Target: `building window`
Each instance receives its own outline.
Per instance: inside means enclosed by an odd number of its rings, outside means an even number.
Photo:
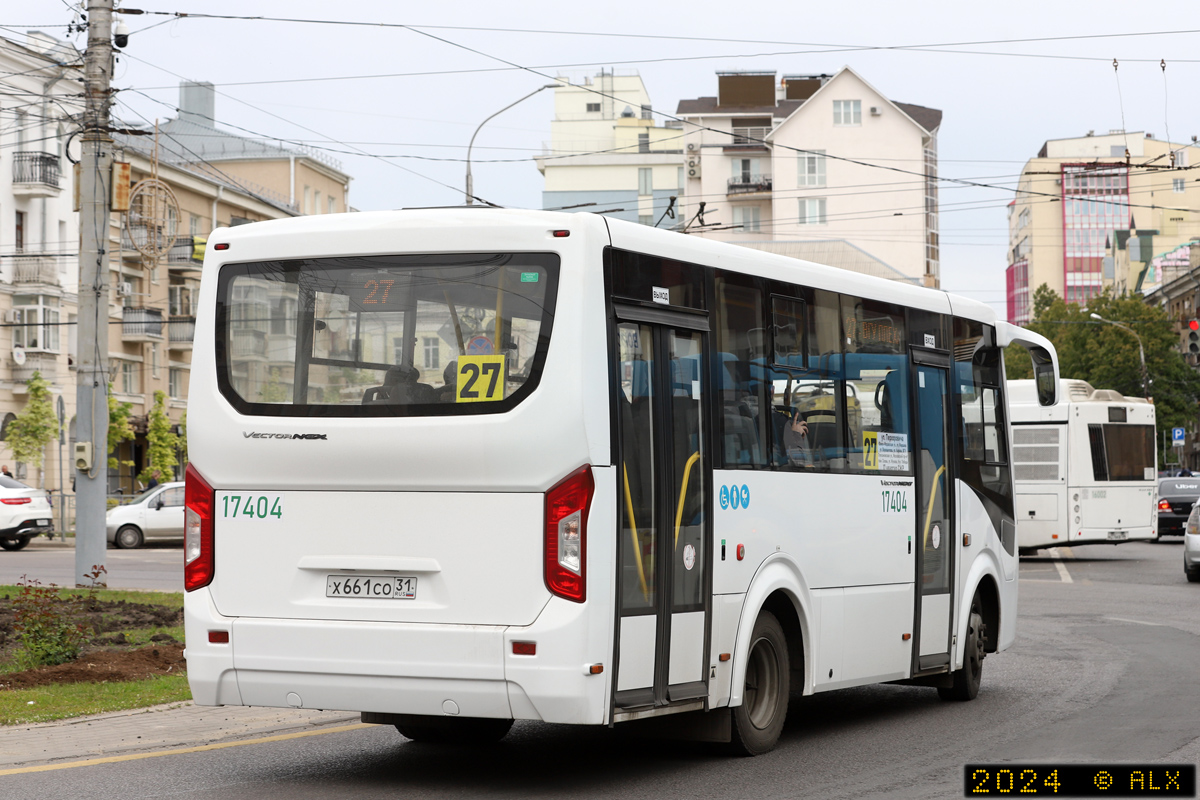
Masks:
[[[336,213],[336,202],[334,197],[331,194],[327,199],[327,213],[332,214]]]
[[[641,119],[645,120],[649,120],[653,118],[652,110],[652,106],[648,104],[640,104]]]
[[[650,153],[649,133],[638,133],[638,153]]]
[[[424,337],[423,341],[424,359],[424,367],[427,369],[434,369],[439,368],[439,341],[437,337]]]
[[[639,196],[648,196],[653,194],[653,168],[638,168],[638,192]]]
[[[1185,179],[1180,178],[1172,179],[1172,185],[1174,193],[1184,193],[1185,189]]]
[[[312,195],[312,191],[310,186],[305,186],[304,189],[303,203],[304,201],[303,213],[308,214],[312,213],[311,199]]]
[[[743,232],[760,232],[761,209],[757,206],[735,206],[733,208],[733,223],[735,227],[740,225]]]
[[[799,223],[809,225],[826,223],[826,198],[800,198],[800,210]]]
[[[598,102],[594,103],[586,103],[586,111],[590,113],[599,113],[601,110],[601,104]]]
[[[650,226],[654,226],[654,215],[639,215],[638,220],[639,224]]]
[[[834,122],[834,126],[856,126],[861,125],[861,100],[833,100]]]
[[[683,196],[685,187],[685,171],[684,167],[677,167],[677,183],[679,194]]]
[[[322,196],[320,191],[314,191],[314,197],[313,214],[321,214],[321,202]]]
[[[15,252],[20,253],[24,252],[25,237],[24,237],[26,217],[25,212],[17,210],[15,214],[14,245]]]
[[[60,301],[58,297],[33,295],[14,295],[13,302],[17,325],[13,329],[13,345],[31,350],[57,353],[60,349]]]
[[[135,364],[125,360],[121,364],[121,389],[124,394],[132,394],[136,393],[138,388],[136,381],[138,374],[135,368]]]
[[[824,151],[813,151],[799,155],[799,186],[824,187],[826,183],[826,160]]]
[[[151,352],[151,365],[152,377],[157,378],[159,377],[159,348],[157,344],[151,344],[150,348]]]
[[[168,395],[172,398],[184,398],[183,387],[182,369],[170,368],[168,376]]]

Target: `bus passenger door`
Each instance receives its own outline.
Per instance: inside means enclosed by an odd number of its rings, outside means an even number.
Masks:
[[[949,417],[949,359],[947,354],[914,349],[912,354],[916,403],[916,487],[919,500],[916,537],[918,558],[916,567],[917,591],[915,630],[918,640],[914,652],[913,675],[932,670],[939,670],[949,664],[952,609],[952,572],[957,544],[952,505],[953,463],[950,458]]]
[[[619,321],[616,329],[618,453],[618,502],[620,507],[618,537],[618,638],[615,706],[627,710],[653,708],[706,697],[710,582],[708,532],[706,429],[702,389],[707,383],[705,334],[701,331],[631,319]]]

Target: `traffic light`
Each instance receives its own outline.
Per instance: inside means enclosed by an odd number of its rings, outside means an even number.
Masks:
[[[1200,355],[1200,319],[1192,319],[1188,321],[1188,353]]]

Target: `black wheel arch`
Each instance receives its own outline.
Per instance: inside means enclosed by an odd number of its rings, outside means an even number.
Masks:
[[[804,655],[804,640],[797,602],[791,595],[782,590],[775,590],[765,601],[759,611],[769,611],[774,615],[783,630],[787,643],[790,666],[792,692],[802,691],[806,684],[806,673]]]
[[[981,612],[985,626],[985,652],[992,653],[997,652],[1000,628],[1000,604],[999,591],[993,576],[984,574],[976,588],[975,595],[980,599]]]

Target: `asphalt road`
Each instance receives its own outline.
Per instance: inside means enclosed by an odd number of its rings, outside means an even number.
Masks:
[[[1200,757],[1200,693],[1195,690],[1200,654],[1200,585],[1189,585],[1183,576],[1179,540],[1165,542],[1083,547],[1022,560],[1019,633],[1014,649],[986,658],[980,697],[969,703],[942,703],[932,689],[878,685],[793,699],[787,725],[776,751],[754,759],[730,758],[693,744],[636,740],[606,729],[517,723],[509,737],[494,748],[468,749],[414,744],[383,726],[132,761],[0,777],[0,796],[7,798],[285,798],[460,798],[464,797],[863,798],[961,798],[963,765],[970,762],[1093,761],[1195,763]]]
[[[131,550],[108,549],[104,558],[107,571],[107,584],[109,588],[150,590],[183,592],[183,560],[182,549],[179,545],[153,543],[142,548]],[[15,584],[23,575],[46,584],[54,583],[59,586],[75,586],[75,551],[73,547],[52,545],[36,538],[29,546],[19,552],[0,551],[0,584]]]

